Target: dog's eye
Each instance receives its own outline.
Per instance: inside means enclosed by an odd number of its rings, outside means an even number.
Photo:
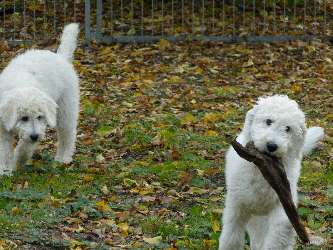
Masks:
[[[42,116],[39,116],[35,119],[40,120],[41,120]]]
[[[29,117],[25,116],[21,118],[22,121],[27,122],[29,119]]]
[[[266,123],[269,127],[273,122],[271,119],[267,119],[266,122]]]
[[[289,132],[291,128],[289,127],[291,126],[286,126],[286,127],[285,131],[288,132]]]

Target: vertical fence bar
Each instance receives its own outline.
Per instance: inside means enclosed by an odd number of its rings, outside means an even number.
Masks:
[[[54,1],[53,12],[54,13],[53,16],[53,25],[54,35],[54,39],[56,36],[56,12],[57,8],[56,5],[56,1]],[[65,23],[64,24],[65,26]]]
[[[141,1],[141,36],[145,35],[144,34],[144,1]]]
[[[222,34],[224,37],[225,33],[225,0],[223,0],[222,5],[223,3],[222,10]]]
[[[215,36],[215,0],[213,0],[212,3],[213,7],[212,5],[212,35]]]
[[[273,13],[274,11],[273,18],[274,31],[274,35],[278,34],[277,33],[276,26],[276,0],[274,0],[273,5]]]
[[[33,13],[33,40],[36,41],[36,1],[34,0],[33,3],[34,8]]]
[[[316,36],[317,32],[316,28],[317,24],[316,15],[317,8],[316,1],[314,1],[314,14],[313,19],[314,17],[313,26],[314,32],[314,36]]]
[[[46,1],[44,1],[43,17],[43,40],[46,40]]]
[[[294,1],[294,11],[293,16],[294,14],[293,19],[293,31],[294,35],[296,31],[296,25],[297,27],[296,22],[297,17],[296,14],[296,1]]]
[[[286,35],[286,0],[284,0],[283,3],[283,35]]]
[[[13,36],[15,42],[16,39],[16,6],[15,2],[17,1],[14,1],[13,4],[13,23],[14,29]]]
[[[6,27],[6,8],[5,1],[3,1],[3,38],[5,41],[6,37],[6,31],[5,33]]]
[[[63,9],[64,13],[64,27],[66,25],[67,13],[67,11],[66,0],[64,0],[64,11]]]
[[[304,17],[303,28],[303,32],[305,36],[306,34],[306,14],[307,4],[306,0],[304,0]]]
[[[74,16],[74,20],[73,20],[76,24],[76,17],[77,15],[76,10],[77,12],[76,7],[77,9],[76,5],[76,1],[75,0],[73,5],[75,6],[73,6],[74,10],[74,14],[73,12]]]
[[[171,13],[172,11],[172,28],[171,26],[172,30],[171,34],[173,37],[174,33],[174,0],[172,0],[171,4],[172,6]]]
[[[205,4],[204,0],[202,0],[202,29],[201,29],[203,36],[204,34],[205,28],[204,24],[205,26],[205,16],[204,18],[205,12]]]
[[[245,0],[243,0],[243,23],[242,24],[244,32],[245,31],[245,27],[246,13],[246,5]]]
[[[113,22],[113,11],[114,7],[113,4],[113,0],[111,0],[110,7],[111,7],[110,12],[110,33],[112,37],[114,31]]]
[[[151,34],[153,37],[154,33],[154,0],[152,0],[151,3]]]
[[[133,23],[134,19],[134,4],[133,0],[131,0],[131,31],[134,27]]]
[[[26,35],[26,11],[25,13],[26,7],[26,0],[24,0],[23,3],[23,42],[25,47]]]
[[[263,3],[263,34],[265,34],[266,28],[266,1],[264,0]]]
[[[256,33],[256,21],[255,20],[256,16],[255,12],[256,14],[255,10],[256,12],[256,1],[254,0],[253,3],[253,32],[255,37]]]
[[[102,37],[102,14],[103,16],[102,11],[102,0],[97,0],[96,13],[97,17],[96,18],[96,37],[97,39],[101,39]]]
[[[121,0],[120,3],[121,4],[120,7],[120,16],[121,18],[120,19],[122,23],[123,21],[123,8],[124,8],[123,4],[123,0]],[[122,24],[120,25],[121,29],[121,33],[123,33],[123,25]]]
[[[327,5],[327,0],[324,0],[324,26],[323,31],[324,29],[323,33],[323,37],[325,41],[326,40],[325,37],[326,39],[327,31],[327,7],[326,9]]]
[[[91,34],[91,30],[90,23],[91,15],[90,10],[91,6],[90,4],[90,0],[85,0],[85,44],[89,45],[90,44]]]
[[[235,17],[236,19],[235,14],[235,0],[233,0],[232,7],[232,36],[235,37],[235,28],[236,30],[235,23]]]
[[[164,0],[162,0],[162,25],[161,23],[162,37],[164,34],[164,19],[165,15],[164,14]]]
[[[185,23],[184,18],[185,20],[184,6],[184,0],[182,0],[181,4],[182,2],[182,12],[181,10],[182,14],[182,22],[181,20],[182,24],[182,34],[186,33],[185,32],[185,24],[184,26]]]
[[[192,14],[191,12],[192,18],[192,34],[196,33],[195,32],[194,28],[195,16],[194,7],[195,9],[194,4],[194,0],[192,0]]]

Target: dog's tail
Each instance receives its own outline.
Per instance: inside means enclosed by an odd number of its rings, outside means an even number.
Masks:
[[[76,23],[72,23],[64,27],[63,33],[61,37],[61,43],[57,51],[57,53],[70,62],[74,61],[73,60],[73,54],[76,48],[77,43],[77,39],[79,32],[79,25]]]
[[[309,128],[308,128],[305,139],[305,141],[303,149],[303,156],[311,154],[312,152],[316,147],[316,142],[324,138],[325,134],[324,133],[324,129],[320,127],[311,127]]]

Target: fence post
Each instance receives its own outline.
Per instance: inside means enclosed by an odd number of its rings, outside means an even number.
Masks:
[[[102,11],[102,0],[97,0],[96,15],[97,15],[96,18],[96,39],[99,41],[103,40],[102,39],[102,14],[103,16]]]
[[[91,34],[90,19],[91,15],[90,10],[90,0],[85,0],[85,41],[84,43],[88,45],[90,45]]]

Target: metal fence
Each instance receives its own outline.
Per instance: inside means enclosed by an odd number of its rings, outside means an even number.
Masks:
[[[0,39],[10,43],[35,42],[47,42],[56,38],[66,22],[81,22],[82,38],[88,45],[92,39],[102,42],[150,42],[165,39],[172,41],[191,39],[208,39],[214,41],[220,40],[229,42],[248,41],[256,42],[283,41],[296,39],[307,40],[318,38],[325,40],[332,40],[333,26],[333,0],[181,0],[72,0],[54,1],[48,0],[44,1],[38,0],[9,0],[0,2]]]

